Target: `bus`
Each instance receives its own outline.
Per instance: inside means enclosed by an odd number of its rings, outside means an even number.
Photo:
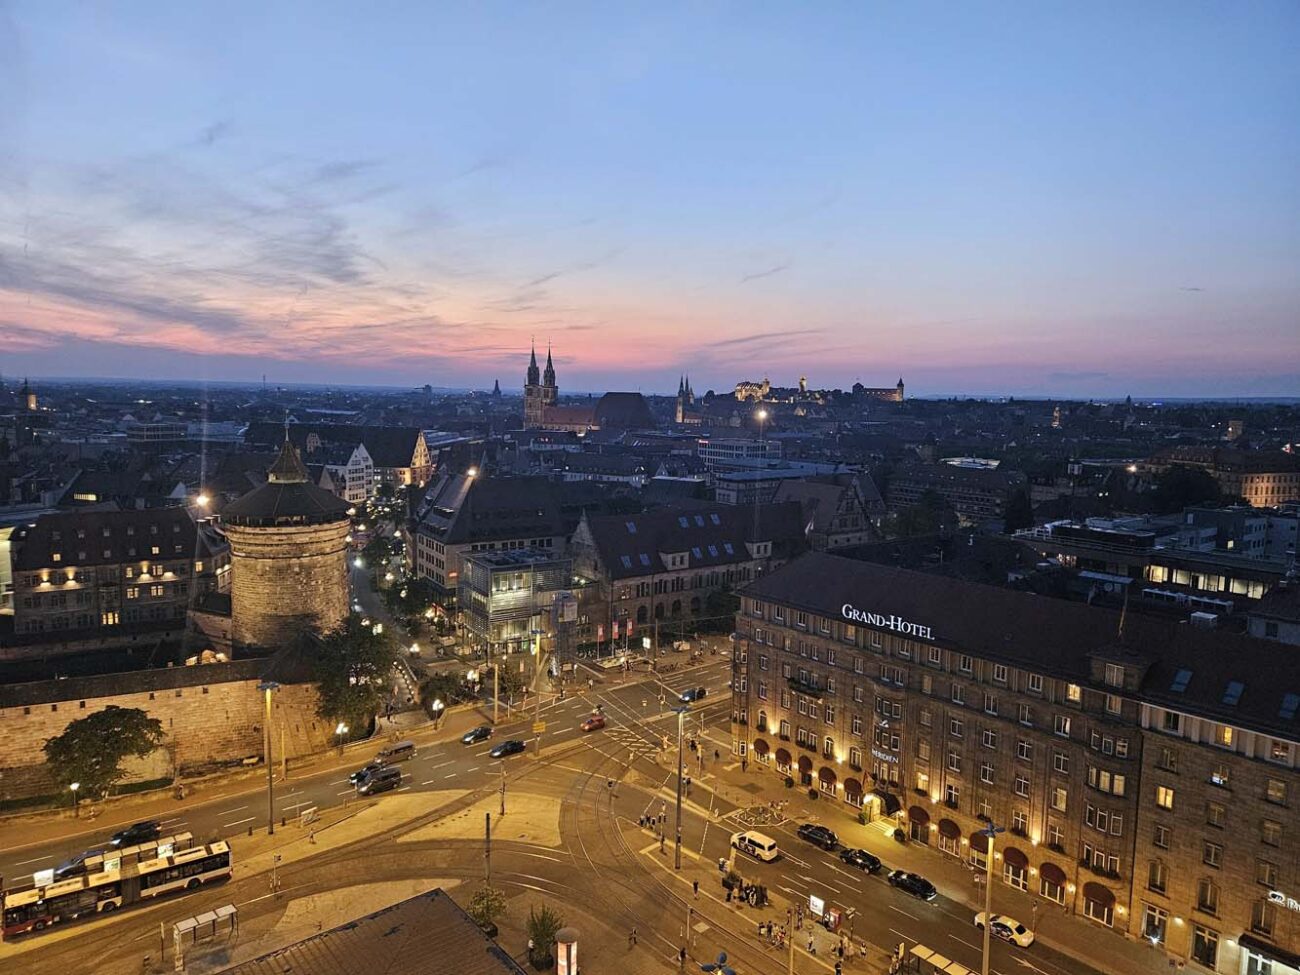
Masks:
[[[0,937],[7,939],[33,931],[40,931],[53,924],[95,914],[102,914],[178,891],[192,891],[211,881],[230,878],[233,867],[233,857],[228,843],[219,841],[133,863],[107,862],[110,869],[48,884],[4,893]]]

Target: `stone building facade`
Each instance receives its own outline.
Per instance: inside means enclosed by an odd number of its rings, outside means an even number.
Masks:
[[[736,628],[733,728],[738,753],[755,763],[877,817],[887,817],[915,841],[983,868],[988,847],[980,831],[990,821],[1005,829],[995,849],[995,876],[1026,895],[1021,918],[1031,917],[1035,898],[1166,951],[1171,960],[1213,971],[1280,975],[1293,969],[1300,938],[1294,903],[1300,907],[1300,835],[1292,808],[1300,799],[1299,660],[1283,645],[1107,610],[814,552],[758,580],[744,591]]]
[[[311,483],[295,447],[286,440],[265,484],[225,507],[221,524],[230,543],[232,572],[231,600],[232,634],[235,647],[277,648],[289,644],[308,629],[327,631],[343,621],[349,612],[349,587],[346,563],[350,521],[347,502]]]

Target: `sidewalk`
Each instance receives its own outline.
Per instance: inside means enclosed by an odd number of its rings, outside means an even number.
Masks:
[[[834,830],[844,845],[866,849],[881,858],[885,870],[900,868],[915,872],[929,879],[940,893],[975,912],[984,910],[984,888],[973,879],[974,871],[967,863],[916,841],[900,844],[879,823],[865,826],[859,823],[854,809],[838,801],[808,800],[806,790],[784,788],[782,775],[751,765],[746,773],[724,753],[724,763],[708,762],[706,773],[698,777],[699,784],[741,808],[766,803],[771,797],[789,801],[784,816],[796,822],[819,822]],[[1093,968],[1139,973],[1168,971],[1167,955],[1076,915],[1046,899],[1010,887],[994,877],[992,895],[992,912],[1005,913],[1030,925],[1034,903],[1038,903],[1036,936],[1042,943]],[[761,793],[756,794],[748,787],[762,785]],[[1099,962],[1099,951],[1104,953],[1105,962]]]

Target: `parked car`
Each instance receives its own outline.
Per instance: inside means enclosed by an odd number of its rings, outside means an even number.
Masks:
[[[993,914],[990,924],[990,934],[1003,940],[1021,947],[1029,947],[1035,941],[1035,934],[1014,918],[1005,915]],[[977,928],[984,929],[985,912],[979,912],[974,917],[974,923]]]
[[[681,703],[690,703],[698,701],[704,698],[707,693],[707,689],[703,687],[697,687],[695,688],[688,688],[679,695],[679,699]]]
[[[527,746],[525,742],[521,740],[506,740],[491,749],[489,753],[490,757],[497,759],[520,753],[525,751]]]
[[[929,881],[919,875],[900,869],[889,872],[887,880],[890,884],[922,900],[931,901],[937,896],[937,891]]]
[[[57,866],[54,870],[54,878],[56,881],[87,873],[86,861],[103,854],[103,849],[90,849],[82,852]]]
[[[606,727],[606,717],[602,714],[592,714],[580,723],[580,730],[584,732],[588,732],[600,729]]]
[[[155,820],[138,822],[112,835],[110,845],[114,847],[127,847],[155,840],[160,836],[161,830],[159,821]]]
[[[838,839],[835,833],[825,826],[810,823],[806,823],[799,826],[796,832],[801,839],[819,846],[828,851],[834,851],[838,845]]]
[[[377,760],[373,760],[349,775],[349,783],[355,787],[357,783],[371,774],[384,767],[384,763]]]
[[[492,737],[493,731],[492,727],[487,725],[483,725],[470,730],[463,735],[461,739],[462,743],[467,745],[484,741]]]
[[[368,796],[398,788],[401,784],[402,774],[398,768],[390,766],[384,766],[363,777],[356,785],[356,790],[359,795]]]
[[[869,873],[877,873],[881,868],[882,864],[879,858],[865,850],[861,849],[846,848],[840,852],[839,859],[847,865],[857,867]]]

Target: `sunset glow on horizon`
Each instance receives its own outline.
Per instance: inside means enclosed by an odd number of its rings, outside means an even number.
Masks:
[[[1300,68],[1294,58],[1300,6],[1262,3],[1245,10],[1152,3],[1139,10],[831,4],[811,8],[718,4],[633,8],[592,4],[411,6],[401,16],[342,5],[129,5],[107,8],[17,2],[0,13],[0,146],[0,374],[285,381],[518,389],[531,343],[553,347],[562,391],[626,388],[670,394],[684,372],[699,392],[766,375],[780,385],[891,385],[902,375],[911,394],[1300,396]]]

